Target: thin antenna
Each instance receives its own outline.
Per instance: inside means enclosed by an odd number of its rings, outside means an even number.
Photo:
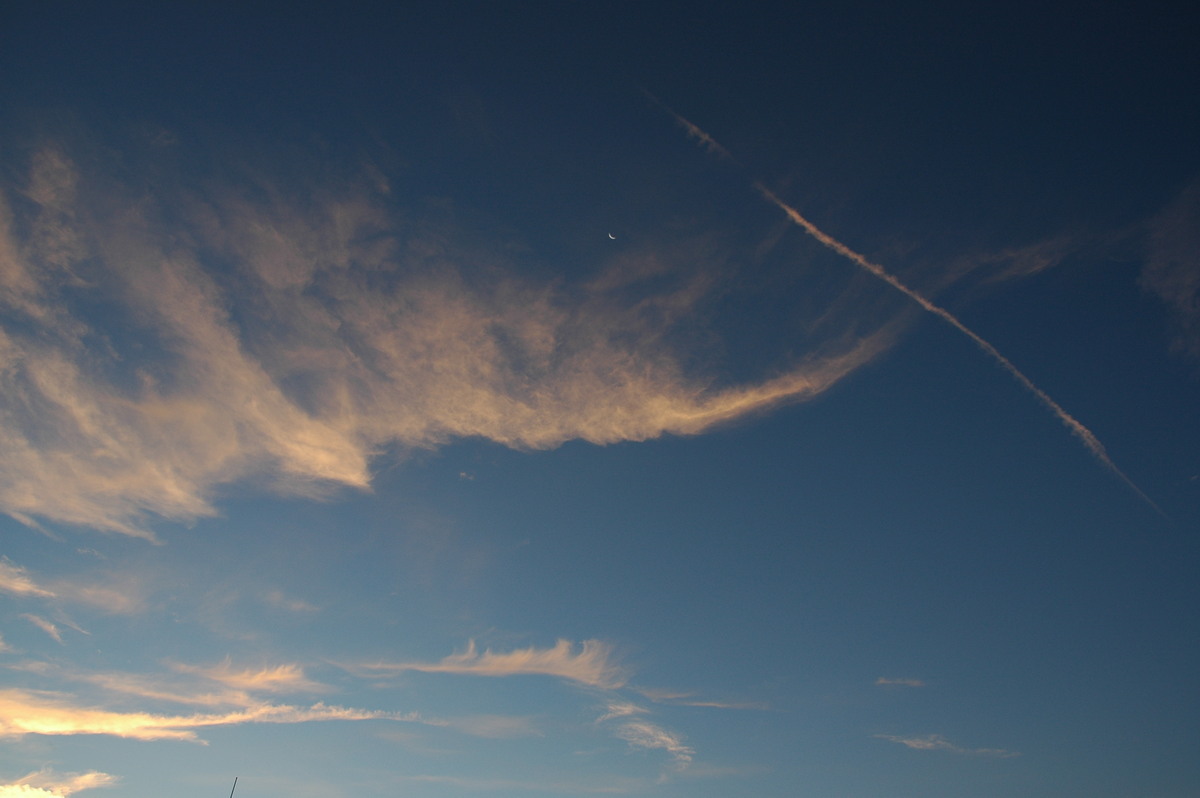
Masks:
[[[234,791],[236,790],[237,781],[237,777],[235,775],[235,779],[233,784],[233,788],[231,789],[230,798],[233,798]]]

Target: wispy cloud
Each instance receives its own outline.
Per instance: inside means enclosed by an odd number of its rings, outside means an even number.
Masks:
[[[692,761],[696,751],[684,743],[682,736],[646,719],[643,715],[648,714],[648,710],[641,706],[627,701],[613,700],[608,703],[605,713],[595,720],[597,724],[608,724],[613,734],[635,748],[649,750],[661,750],[670,754],[674,768],[681,770],[687,767]]]
[[[706,132],[678,113],[672,108],[664,103],[656,96],[647,90],[643,89],[643,94],[652,102],[671,116],[682,129],[686,132],[689,137],[694,139],[707,151],[729,160],[734,160],[731,154],[718,142]]]
[[[681,736],[647,720],[632,720],[620,724],[615,730],[615,734],[635,748],[650,750],[663,750],[669,754],[677,767],[683,768],[690,764],[695,754],[694,750],[685,744]]]
[[[399,673],[410,671],[496,677],[523,675],[547,675],[565,679],[593,687],[616,688],[624,684],[626,676],[623,669],[616,663],[611,645],[597,640],[586,640],[577,648],[570,641],[559,639],[553,647],[540,649],[533,647],[506,652],[493,652],[490,648],[480,652],[472,639],[464,652],[450,655],[437,662],[368,663],[351,666],[355,671],[378,674]]]
[[[38,585],[25,568],[15,565],[6,559],[0,559],[0,591],[19,596],[30,596],[46,598],[56,595],[51,591]]]
[[[906,736],[884,735],[876,735],[876,737],[900,744],[911,749],[930,751],[934,750],[954,753],[1003,758],[1018,757],[1020,753],[1003,749],[980,748],[974,749],[961,747],[950,742],[940,735],[936,734],[921,736]]]
[[[185,705],[212,707],[251,707],[262,703],[261,694],[308,694],[329,692],[332,688],[308,678],[300,664],[286,664],[256,669],[237,669],[228,659],[214,666],[200,666],[181,663],[168,663],[172,673],[135,673],[120,671],[81,671],[46,662],[27,662],[13,668],[37,674],[44,678],[93,685],[111,693]]]
[[[1127,476],[1112,461],[1105,448],[1093,432],[1072,416],[1005,357],[991,344],[965,325],[954,315],[929,300],[884,269],[822,231],[797,211],[759,182],[754,185],[763,197],[781,209],[790,220],[823,245],[853,262],[865,271],[886,283],[915,302],[924,310],[940,318],[969,339],[1003,368],[1058,418],[1061,423],[1080,440],[1096,459],[1123,482],[1156,513],[1165,516],[1162,510]]]
[[[26,568],[14,564],[6,559],[0,559],[0,592],[6,592],[17,596],[56,600],[60,603],[75,603],[89,605],[111,614],[129,614],[141,609],[141,600],[127,578],[120,587],[76,577],[68,579],[58,579],[43,583],[37,581]]]
[[[43,769],[28,774],[12,783],[0,785],[0,798],[63,798],[84,790],[114,786],[118,781],[117,777],[98,771],[83,773],[64,773],[60,774],[48,769]]]
[[[505,739],[523,737],[540,737],[545,735],[534,719],[526,716],[496,715],[492,714],[438,719],[437,725],[443,725],[458,732],[472,736],[496,739]]]
[[[234,668],[230,659],[226,659],[217,665],[205,667],[173,662],[171,667],[177,672],[196,675],[229,687],[249,692],[292,693],[307,692],[323,692],[330,688],[308,678],[300,665],[290,663],[256,669],[240,669]]]
[[[430,448],[458,438],[481,437],[515,448],[543,449],[577,438],[599,444],[697,433],[753,412],[817,395],[886,348],[892,335],[881,332],[821,348],[773,377],[740,385],[720,385],[668,341],[706,293],[705,281],[681,277],[662,289],[662,264],[681,275],[697,269],[695,248],[673,253],[668,244],[638,257],[658,263],[645,280],[628,262],[617,270],[628,277],[569,286],[534,283],[516,276],[519,269],[451,221],[415,222],[362,181],[316,187],[300,202],[266,183],[251,193],[231,184],[202,194],[177,187],[138,188],[107,177],[96,163],[82,169],[60,148],[49,146],[33,157],[23,186],[0,186],[0,449],[0,510],[29,524],[45,519],[152,539],[151,518],[187,520],[214,515],[213,493],[221,484],[253,477],[284,492],[320,497],[336,486],[369,487],[371,459],[383,448]]]
[[[875,685],[882,686],[921,687],[926,686],[924,681],[913,678],[896,678],[880,677],[875,681]]]
[[[201,741],[196,730],[207,727],[259,723],[286,724],[327,721],[385,720],[407,722],[423,722],[419,714],[366,710],[318,703],[307,707],[264,703],[230,712],[186,715],[162,715],[144,712],[118,712],[95,706],[81,705],[71,696],[60,693],[8,689],[0,691],[0,737],[19,737],[31,734],[48,735],[99,734],[141,740],[176,740]]]
[[[723,709],[742,709],[765,710],[771,707],[767,704],[762,702],[744,701],[727,701],[697,697],[695,693],[651,688],[638,688],[637,692],[656,703],[684,706],[703,707]]]
[[[56,624],[40,616],[29,613],[25,613],[20,616],[36,626],[60,644],[64,643],[61,632]]]

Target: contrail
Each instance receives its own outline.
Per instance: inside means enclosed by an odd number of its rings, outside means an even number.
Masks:
[[[642,87],[642,92],[650,101],[673,117],[678,124],[685,130],[689,137],[697,140],[708,152],[717,154],[736,163],[736,159],[721,145],[707,133],[660,100],[653,93]]]
[[[789,219],[824,246],[851,261],[865,271],[890,285],[930,313],[940,318],[970,339],[975,345],[999,364],[1058,418],[1083,443],[1096,459],[1123,482],[1140,498],[1163,518],[1168,518],[1161,508],[1116,466],[1095,434],[1065,410],[986,340],[965,325],[948,311],[932,302],[881,267],[824,232],[759,182],[755,181],[754,186],[761,196],[784,212]],[[736,160],[707,133],[647,92],[648,96],[674,117],[689,135],[701,142],[709,151],[716,152],[731,160]]]

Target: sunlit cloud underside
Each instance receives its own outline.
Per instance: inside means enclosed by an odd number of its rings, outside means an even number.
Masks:
[[[78,166],[61,147],[36,151],[24,180],[0,197],[0,508],[23,523],[60,522],[150,538],[149,519],[189,520],[214,514],[214,491],[220,485],[251,478],[286,493],[316,496],[338,486],[369,487],[372,460],[384,451],[432,447],[471,436],[518,448],[543,449],[576,439],[602,444],[701,431],[756,410],[818,394],[884,349],[893,337],[885,323],[821,342],[779,371],[751,384],[723,385],[711,373],[683,367],[697,358],[670,343],[671,332],[706,295],[702,269],[671,252],[627,253],[587,281],[542,285],[520,277],[502,242],[483,244],[451,222],[418,221],[389,198],[388,186],[352,180],[316,188],[301,200],[263,182],[211,187],[204,192],[130,186]]]

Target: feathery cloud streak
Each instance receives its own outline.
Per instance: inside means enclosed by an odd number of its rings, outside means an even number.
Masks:
[[[53,592],[38,585],[25,568],[15,565],[6,559],[0,559],[0,591],[9,593],[18,596],[28,596],[48,598],[55,596]]]
[[[167,740],[202,741],[195,730],[200,728],[251,723],[287,724],[321,721],[385,720],[407,722],[423,722],[418,713],[400,713],[358,709],[318,703],[307,707],[264,703],[230,712],[186,715],[162,715],[145,712],[118,712],[98,707],[77,705],[70,696],[59,693],[13,689],[0,690],[0,737],[22,737],[29,734],[50,735],[99,734],[141,740]]]
[[[1018,757],[1020,753],[1003,749],[969,749],[958,746],[948,741],[942,735],[932,734],[924,736],[910,736],[876,735],[879,739],[885,739],[915,750],[937,750],[955,753],[1002,758]]]
[[[500,653],[487,649],[479,653],[474,640],[470,641],[465,652],[450,655],[437,662],[376,663],[355,665],[350,670],[366,673],[384,674],[411,671],[497,677],[521,675],[547,675],[565,679],[589,686],[610,689],[621,687],[627,678],[622,668],[614,661],[612,646],[599,640],[584,640],[577,651],[570,641],[559,639],[552,648],[540,649],[533,647]]]
[[[965,325],[954,315],[929,300],[882,267],[821,230],[759,181],[753,181],[754,188],[763,198],[783,211],[788,219],[825,247],[849,260],[866,272],[886,283],[917,304],[924,310],[940,318],[964,335],[1002,367],[1047,408],[1079,439],[1097,460],[1129,487],[1132,491],[1158,514],[1165,517],[1163,511],[1127,476],[1116,466],[1095,434],[1067,412],[1004,356],[991,344]],[[707,133],[668,107],[662,106],[688,130],[690,136],[696,137],[708,148],[728,157],[728,152]]]
[[[705,296],[703,281],[685,277],[697,252],[667,247],[624,255],[626,262],[582,285],[540,285],[520,277],[500,245],[452,220],[415,219],[362,181],[316,186],[302,200],[274,186],[145,187],[111,178],[96,163],[81,169],[61,148],[46,146],[33,157],[23,184],[0,186],[0,508],[29,525],[42,519],[153,539],[148,522],[155,517],[184,521],[212,515],[218,486],[251,477],[287,494],[323,495],[335,486],[369,487],[371,459],[389,447],[425,448],[477,436],[514,448],[543,449],[577,438],[599,444],[695,433],[755,411],[817,395],[889,345],[885,330],[828,345],[778,376],[739,386],[721,386],[703,372],[692,375],[671,335]],[[664,271],[673,274],[673,285],[662,289]]]

